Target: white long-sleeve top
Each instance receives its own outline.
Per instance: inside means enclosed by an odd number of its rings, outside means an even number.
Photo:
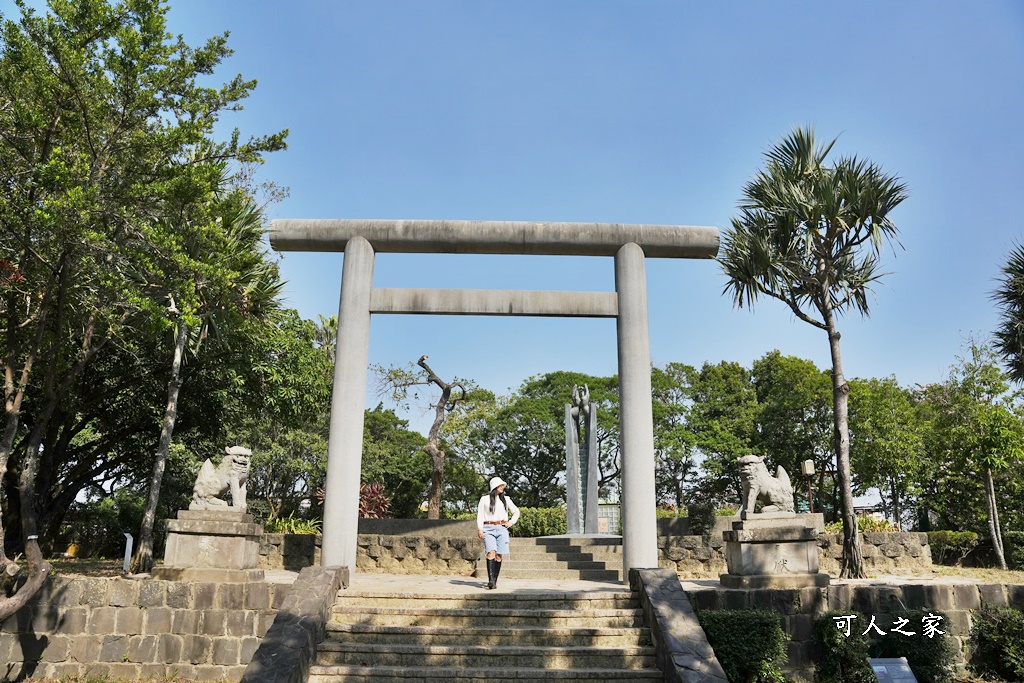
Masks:
[[[494,512],[490,512],[490,494],[485,494],[481,499],[478,507],[477,524],[479,531],[483,531],[485,522],[508,521],[505,527],[511,527],[519,520],[520,512],[518,508],[506,494],[505,499],[508,504],[508,511],[503,504],[500,497],[497,497],[495,501]],[[511,517],[507,514],[511,510]]]

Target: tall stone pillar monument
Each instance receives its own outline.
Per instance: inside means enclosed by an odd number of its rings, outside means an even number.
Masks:
[[[565,427],[566,431],[566,476],[567,534],[598,534],[598,463],[596,410],[590,401],[589,388],[585,385],[581,388],[574,385],[572,393],[572,403],[566,405]]]

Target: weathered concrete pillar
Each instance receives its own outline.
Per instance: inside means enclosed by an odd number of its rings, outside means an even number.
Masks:
[[[321,566],[347,566],[352,574],[356,571],[359,493],[370,323],[370,300],[374,263],[374,252],[368,241],[359,235],[350,239],[345,247],[339,310],[327,464]]]
[[[619,249],[615,257],[615,278],[619,310],[617,325],[620,410],[621,495],[624,577],[628,577],[631,569],[658,568],[658,561],[654,459],[650,348],[644,251],[636,243],[628,243]]]

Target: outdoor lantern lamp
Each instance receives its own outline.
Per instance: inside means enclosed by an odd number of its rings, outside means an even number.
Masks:
[[[811,484],[815,472],[814,461],[809,459],[801,462],[801,472],[807,478],[809,511],[813,514],[813,500]]]

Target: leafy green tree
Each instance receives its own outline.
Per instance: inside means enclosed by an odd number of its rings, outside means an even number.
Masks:
[[[816,485],[818,504],[811,506],[833,519],[837,508],[831,389],[831,378],[810,361],[792,356],[783,356],[777,349],[756,360],[752,367],[753,384],[759,407],[753,442],[755,449],[764,454],[772,466],[783,466],[796,486],[801,461],[813,459],[818,480]]]
[[[741,488],[738,469],[735,464],[738,457],[752,453],[752,440],[756,435],[755,430],[760,409],[751,372],[737,363],[724,361],[718,364],[704,364],[693,381],[693,404],[688,420],[698,448],[704,458],[701,466],[705,474],[700,489],[718,505],[738,505],[741,494]]]
[[[942,475],[936,483],[938,504],[942,505],[942,493],[946,496],[947,518],[953,509],[965,510],[970,517],[974,516],[969,500],[980,498],[984,504],[984,514],[977,517],[987,519],[987,528],[1000,568],[1007,569],[1003,548],[996,480],[999,475],[1019,471],[1024,454],[1020,445],[1024,439],[1024,427],[1017,394],[1009,390],[1009,377],[999,366],[994,351],[986,345],[971,342],[968,356],[961,357],[951,369],[949,378],[945,383],[929,386],[926,397],[935,413],[932,424],[935,437],[930,444],[934,455],[942,461]],[[965,519],[961,523],[970,524],[970,519]]]
[[[230,404],[225,420],[230,426],[229,443],[244,444],[252,449],[249,490],[251,503],[261,518],[268,519],[316,514],[316,510],[305,511],[304,505],[311,505],[325,472],[331,384],[333,372],[328,353],[316,344],[316,324],[301,319],[295,310],[286,310],[279,313],[269,325],[249,319],[251,335],[245,335],[239,349],[248,351],[239,364],[248,370],[236,377],[242,387]]]
[[[498,474],[508,482],[517,505],[529,507],[553,507],[565,502],[565,405],[571,401],[572,386],[588,385],[592,404],[598,412],[599,489],[605,497],[615,492],[619,469],[618,446],[618,390],[616,377],[601,378],[574,372],[557,371],[527,379],[512,395],[496,399],[486,415],[481,414],[470,425],[448,435],[449,443],[462,452],[480,459],[483,468],[482,475]]]
[[[889,214],[907,197],[905,185],[875,164],[853,157],[842,157],[830,166],[826,161],[835,141],[819,146],[812,129],[796,129],[766,153],[766,168],[745,186],[739,214],[725,234],[719,261],[729,280],[726,288],[738,306],[750,306],[763,295],[782,301],[797,318],[819,329],[828,336],[832,363],[835,443],[844,535],[844,550],[840,576],[852,578],[864,577],[863,558],[854,510],[850,468],[848,414],[849,386],[844,375],[837,318],[852,308],[866,316],[869,312],[867,295],[871,285],[882,277],[878,260],[884,241],[896,238],[897,229]]]
[[[382,483],[391,501],[391,514],[397,518],[409,518],[421,516],[420,506],[427,496],[431,480],[432,468],[428,454],[422,449],[428,440],[421,434],[408,429],[408,421],[398,418],[394,412],[379,405],[374,410],[365,412],[362,469],[361,475],[364,482]]]
[[[97,0],[52,0],[44,17],[19,0],[19,20],[2,18],[0,37],[0,128],[5,134],[0,151],[0,173],[9,180],[0,191],[0,259],[8,272],[0,306],[4,332],[5,418],[0,441],[0,474],[16,463],[21,533],[31,578],[15,597],[0,602],[0,616],[18,608],[44,582],[48,571],[36,539],[39,534],[36,486],[43,444],[64,395],[105,347],[125,336],[136,315],[162,314],[167,302],[153,302],[145,288],[149,261],[163,244],[159,218],[169,202],[179,206],[187,196],[202,196],[210,188],[209,159],[191,153],[202,149],[220,159],[258,160],[260,152],[284,147],[284,133],[242,143],[237,131],[227,143],[210,146],[209,140],[221,112],[232,109],[256,84],[238,77],[218,89],[198,84],[230,53],[223,35],[195,49],[165,33],[167,5],[157,0],[130,0],[114,3]],[[31,420],[22,420],[25,407],[31,406]],[[6,550],[0,554],[0,565],[8,565]],[[23,424],[31,425],[27,437],[21,438]]]
[[[685,506],[688,492],[697,471],[695,439],[688,423],[691,403],[692,379],[696,371],[690,366],[678,363],[671,363],[662,368],[652,367],[652,406],[654,427],[655,481],[658,502],[672,505],[679,509]]]
[[[901,528],[907,528],[907,510],[912,510],[919,495],[919,482],[930,476],[929,462],[925,456],[924,425],[912,393],[899,385],[894,376],[885,379],[852,380],[850,400],[851,460],[858,494],[864,494],[869,487],[877,487],[881,495],[883,505]]]

